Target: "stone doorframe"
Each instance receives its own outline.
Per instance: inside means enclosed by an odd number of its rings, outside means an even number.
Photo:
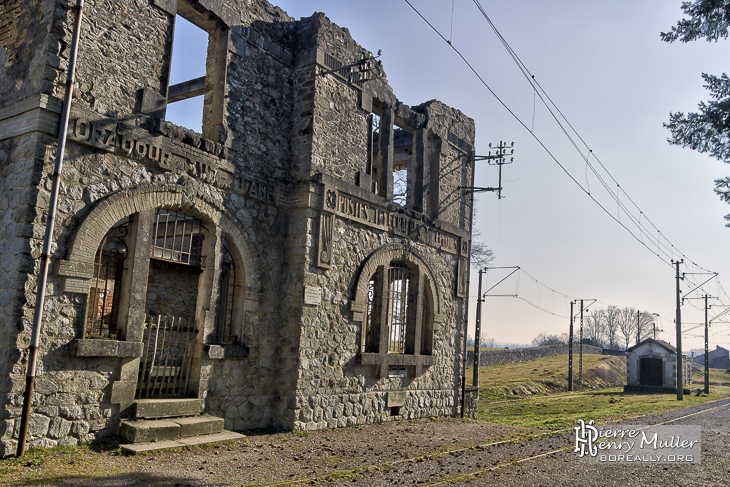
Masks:
[[[140,358],[142,354],[142,339],[146,308],[147,284],[155,210],[161,208],[176,210],[200,219],[209,227],[205,233],[203,255],[216,256],[204,265],[199,279],[195,318],[197,333],[189,392],[204,399],[208,389],[208,373],[200,369],[203,364],[203,347],[214,339],[218,284],[220,280],[222,248],[224,241],[238,272],[236,280],[246,291],[243,301],[233,313],[239,327],[247,313],[257,313],[261,295],[261,281],[260,274],[247,240],[238,225],[220,209],[194,194],[188,186],[169,184],[147,184],[110,195],[99,202],[89,213],[77,229],[68,248],[68,259],[57,261],[56,273],[65,278],[63,291],[89,295],[97,249],[108,229],[125,217],[130,217],[130,254],[125,263],[126,270],[122,284],[123,293],[119,313],[119,340],[78,339],[76,355],[90,357],[118,357],[120,361],[112,386],[110,403],[120,405],[121,416],[133,404]]]

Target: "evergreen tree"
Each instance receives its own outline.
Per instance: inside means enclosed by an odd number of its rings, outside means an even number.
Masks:
[[[724,72],[720,77],[704,73],[701,75],[705,81],[705,87],[710,91],[710,99],[706,102],[699,102],[699,112],[685,114],[681,112],[671,113],[669,122],[664,125],[671,131],[669,143],[706,153],[726,163],[730,163],[730,79]],[[687,17],[681,20],[667,33],[661,33],[661,40],[668,42],[680,41],[688,42],[704,38],[709,42],[727,38],[730,24],[730,0],[695,0],[682,2],[682,9]],[[715,181],[717,194],[726,202],[730,203],[730,176]],[[730,215],[725,215],[726,220],[730,220]]]

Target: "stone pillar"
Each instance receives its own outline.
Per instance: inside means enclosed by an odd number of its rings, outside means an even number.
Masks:
[[[190,377],[190,388],[189,392],[199,398],[206,398],[210,375],[210,367],[203,368],[203,343],[210,343],[215,331],[216,305],[218,298],[220,271],[220,259],[222,240],[222,231],[220,227],[216,226],[206,232],[202,247],[202,260],[201,271],[198,282],[198,289],[195,318],[196,334]]]
[[[383,111],[380,121],[379,134],[380,167],[378,169],[378,194],[391,201],[393,197],[393,171],[394,149],[394,131],[393,127],[394,119],[394,111],[392,107],[386,107]]]
[[[431,184],[430,175],[430,169],[428,149],[428,129],[422,128],[414,131],[413,158],[413,188],[411,198],[409,198],[412,203],[412,209],[419,212],[427,214],[429,205],[426,199]]]
[[[441,139],[434,137],[429,140],[428,164],[429,180],[429,184],[424,196],[428,208],[424,208],[424,213],[433,219],[438,219],[439,215],[439,196],[440,190],[439,181],[441,162],[441,156],[444,144]],[[424,173],[424,178],[427,176]]]
[[[124,272],[122,280],[122,295],[120,303],[119,323],[121,340],[141,342],[143,337],[146,308],[147,288],[151,250],[151,242],[155,213],[153,209],[130,216],[128,244],[130,248],[129,254],[124,264]]]

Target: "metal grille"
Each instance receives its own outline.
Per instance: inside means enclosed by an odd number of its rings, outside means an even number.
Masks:
[[[117,330],[117,322],[121,292],[121,284],[123,268],[123,263],[126,257],[126,246],[122,240],[127,234],[127,228],[125,224],[113,228],[106,234],[98,249],[94,264],[94,276],[90,289],[85,334],[86,338],[116,338]]]
[[[405,353],[408,315],[409,297],[409,288],[411,275],[411,271],[405,266],[400,264],[392,264],[388,270],[388,304],[389,342],[389,353],[396,353],[400,354]]]
[[[181,318],[161,316],[147,318],[143,339],[144,350],[140,365],[135,399],[152,398],[175,397],[184,396],[188,388],[192,363],[192,354],[195,334],[193,327],[185,323]]]
[[[220,288],[220,298],[218,315],[217,334],[217,339],[218,343],[233,343],[238,339],[233,334],[233,313],[234,309],[236,284],[235,283],[235,266],[228,250],[224,246],[224,255],[222,265]]]
[[[202,245],[204,228],[200,220],[172,211],[157,209],[155,219],[154,236],[152,246],[152,258],[170,261],[178,263],[198,266],[202,265]]]
[[[376,281],[374,277],[368,282],[368,298],[366,322],[366,334],[365,343],[366,351],[370,352],[374,351],[373,334],[373,316],[375,304],[375,291]]]

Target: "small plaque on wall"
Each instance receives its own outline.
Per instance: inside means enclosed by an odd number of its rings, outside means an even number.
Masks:
[[[304,304],[307,305],[317,306],[321,304],[322,300],[322,288],[316,287],[304,286]]]

